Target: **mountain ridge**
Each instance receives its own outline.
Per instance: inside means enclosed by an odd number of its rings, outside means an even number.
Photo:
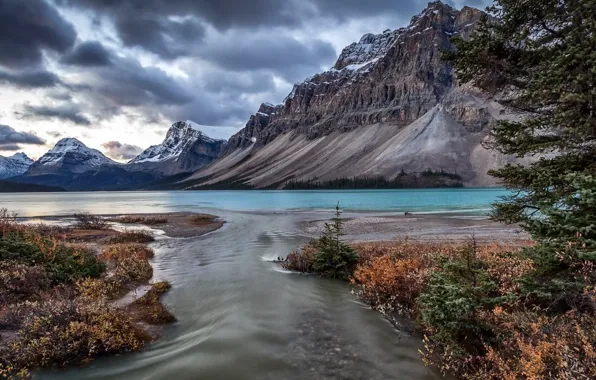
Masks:
[[[263,103],[243,129],[230,138],[222,156],[218,160],[188,178],[187,189],[219,183],[241,183],[251,187],[264,188],[292,180],[305,181],[315,178],[322,181],[363,176],[382,176],[392,179],[401,171],[420,172],[425,170],[444,171],[460,175],[467,186],[493,186],[497,184],[485,173],[489,169],[514,160],[488,151],[483,147],[491,120],[517,117],[487,95],[470,86],[458,83],[451,67],[441,59],[441,51],[454,48],[450,38],[456,34],[468,39],[483,12],[468,6],[458,10],[437,0],[431,3],[405,27],[376,34],[366,34],[358,41],[344,48],[331,69],[314,75],[295,85],[283,104],[275,105]]]

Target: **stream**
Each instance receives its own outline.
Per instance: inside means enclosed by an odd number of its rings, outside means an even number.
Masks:
[[[167,279],[174,287],[162,299],[179,321],[165,328],[160,339],[150,344],[141,352],[101,358],[82,368],[37,372],[34,378],[49,379],[278,379],[440,379],[439,375],[423,365],[418,353],[421,346],[420,339],[399,332],[379,314],[357,301],[345,282],[286,272],[270,261],[285,255],[307,241],[296,228],[297,215],[293,213],[251,213],[223,211],[219,215],[228,222],[219,230],[201,237],[188,239],[163,239],[153,244],[156,254],[154,261],[155,280]]]

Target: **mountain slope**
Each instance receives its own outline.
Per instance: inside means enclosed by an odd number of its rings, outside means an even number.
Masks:
[[[26,172],[31,165],[34,161],[25,154],[20,152],[8,157],[0,156],[0,179],[4,179],[13,177],[21,175]]]
[[[306,181],[315,178],[323,181],[343,177],[374,175],[394,177],[401,171],[443,170],[461,175],[467,185],[494,185],[485,173],[487,169],[512,159],[487,152],[481,144],[487,135],[487,127],[493,119],[516,117],[476,89],[457,84],[450,66],[440,59],[440,50],[452,48],[450,37],[457,34],[466,38],[473,30],[482,12],[465,6],[460,12],[441,2],[432,2],[420,15],[414,16],[408,27],[375,35],[367,34],[360,41],[345,48],[331,70],[315,75],[296,85],[282,105],[263,104],[243,129],[229,140],[222,158],[190,177],[186,187],[214,184],[218,182],[241,183],[257,187],[280,186],[292,179]]]
[[[164,140],[161,144],[152,146],[147,149],[128,163],[128,166],[136,170],[145,170],[158,172],[164,175],[174,175],[179,173],[195,171],[214,161],[220,154],[226,143],[226,140],[218,140],[210,138],[198,129],[201,127],[189,122],[185,122],[179,121],[171,126]]]
[[[119,165],[119,164],[103,155],[99,150],[89,148],[75,138],[65,138],[58,141],[54,147],[36,161],[24,175],[29,176],[46,175],[50,174],[67,175],[81,173],[98,168],[103,165]]]

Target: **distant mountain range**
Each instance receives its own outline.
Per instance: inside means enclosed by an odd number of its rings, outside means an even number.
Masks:
[[[384,178],[390,181],[405,173],[415,177],[422,172],[433,173],[433,182],[453,186],[453,177],[466,186],[491,186],[497,184],[487,174],[488,170],[517,160],[483,148],[490,124],[493,120],[518,118],[491,96],[456,80],[452,67],[440,59],[441,50],[452,49],[451,37],[457,35],[467,38],[474,32],[482,11],[468,7],[458,10],[437,0],[431,3],[404,28],[365,35],[358,41],[344,48],[334,66],[295,85],[282,104],[263,103],[243,128],[227,141],[210,138],[190,121],[173,123],[161,144],[150,147],[126,164],[117,163],[74,139],[64,139],[36,162],[31,164],[24,156],[4,158],[0,162],[0,178],[9,178],[13,181],[64,187],[68,190],[101,190],[155,188],[197,189],[202,188],[283,188],[290,183],[307,188],[311,182],[319,186],[339,179]]]
[[[180,121],[171,126],[164,140],[161,144],[150,147],[126,164],[115,162],[97,150],[90,148],[76,138],[65,138],[58,141],[52,149],[34,162],[21,153],[8,158],[0,157],[0,172],[3,179],[9,178],[11,182],[60,187],[73,191],[100,190],[126,190],[142,188],[156,182],[163,182],[165,178],[183,173],[191,173],[196,171],[215,160],[219,156],[226,144],[225,140],[212,139],[199,130],[200,126],[194,123]]]

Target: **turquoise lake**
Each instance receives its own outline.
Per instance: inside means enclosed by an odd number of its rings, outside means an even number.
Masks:
[[[402,212],[434,213],[451,212],[485,213],[490,209],[490,205],[500,197],[507,194],[506,190],[494,188],[472,188],[468,189],[426,189],[380,190],[276,191],[175,191],[153,192],[95,192],[49,193],[14,193],[0,194],[0,206],[27,217],[36,216],[67,215],[77,212],[90,212],[99,214],[150,213],[206,210],[251,211],[325,210],[334,208],[338,201],[345,211]]]

